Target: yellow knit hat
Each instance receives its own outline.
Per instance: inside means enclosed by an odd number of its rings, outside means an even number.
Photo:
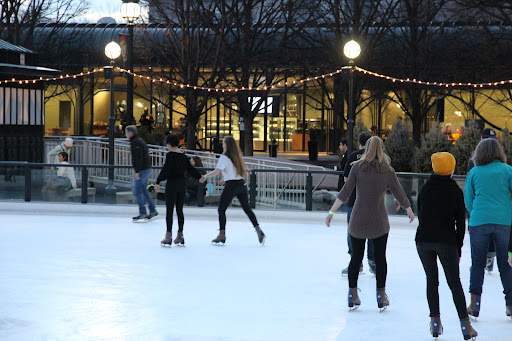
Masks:
[[[438,152],[431,156],[432,165],[434,172],[438,175],[444,176],[451,175],[455,169],[456,161],[454,157],[451,153],[445,152]]]

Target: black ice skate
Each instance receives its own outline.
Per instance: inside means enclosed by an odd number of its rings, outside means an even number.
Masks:
[[[255,229],[257,233],[259,242],[262,245],[266,244],[265,243],[266,237],[265,235],[259,226],[256,226]]]
[[[219,232],[218,236],[214,239],[212,241],[213,244],[218,244],[220,243],[225,244],[226,239],[225,234],[225,230],[219,230]]]
[[[165,247],[169,247],[169,249],[172,245],[172,232],[166,232],[165,238],[161,241],[161,246]]]
[[[475,340],[478,335],[478,333],[473,329],[468,316],[468,318],[460,320],[461,324],[461,330],[465,341],[466,340]]]
[[[443,329],[440,318],[439,316],[433,316],[435,317],[431,317],[430,328],[431,335],[437,340],[437,339],[441,334],[442,336]]]
[[[380,310],[380,312],[382,312],[387,309],[387,308],[389,305],[389,301],[388,297],[385,292],[385,288],[380,288],[382,289],[377,289],[376,293],[377,299],[378,307]]]
[[[149,222],[150,221],[154,220],[158,216],[158,212],[155,211],[155,212],[148,214],[145,218],[145,220]]]
[[[176,239],[174,240],[174,244],[180,246],[185,246],[185,241],[183,236],[183,232],[178,232]]]
[[[348,299],[348,303],[349,311],[352,311],[357,309],[361,304],[361,302],[358,296],[358,289],[357,287],[355,288],[349,288]]]
[[[506,306],[506,316],[511,317],[512,317],[512,306]]]
[[[132,218],[132,222],[137,223],[142,222],[146,222],[146,215],[140,215],[136,216]]]

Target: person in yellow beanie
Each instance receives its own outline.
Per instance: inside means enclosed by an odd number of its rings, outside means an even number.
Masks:
[[[424,268],[427,280],[427,298],[430,311],[430,331],[433,337],[437,337],[442,334],[443,328],[440,317],[439,295],[438,291],[439,279],[437,261],[438,257],[445,272],[447,282],[452,292],[453,298],[460,321],[464,339],[476,336],[477,332],[471,326],[466,308],[466,301],[460,279],[459,270],[459,264],[465,231],[465,206],[463,192],[452,178],[456,163],[454,156],[446,151],[431,155],[432,167],[434,172],[422,188],[419,194],[417,203],[419,224],[415,238],[418,254]]]

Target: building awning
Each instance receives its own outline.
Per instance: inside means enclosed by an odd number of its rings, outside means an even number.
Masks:
[[[54,77],[58,74],[62,72],[62,71],[54,69],[44,67],[21,65],[0,63],[0,75],[16,76],[16,78],[21,77],[19,76],[31,78],[38,77]]]
[[[0,39],[0,50],[8,51],[13,52],[29,54],[34,54],[36,53],[32,51],[23,47],[15,45],[12,44]]]

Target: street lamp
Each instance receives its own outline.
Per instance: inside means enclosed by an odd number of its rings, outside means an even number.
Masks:
[[[353,141],[354,135],[355,118],[354,105],[354,70],[354,59],[358,57],[361,52],[361,47],[356,41],[352,40],[345,44],[343,51],[346,57],[349,58],[350,73],[349,82],[349,92],[348,115],[347,119],[348,141],[348,153],[350,154],[354,149]]]
[[[141,9],[139,4],[139,0],[123,0],[121,7],[121,13],[122,17],[126,20],[128,24],[127,47],[127,69],[131,72],[133,72],[133,29],[135,21],[139,18],[141,13]],[[133,87],[134,79],[132,73],[127,73],[127,100],[126,121],[128,125],[134,124],[133,107]]]
[[[121,55],[121,47],[116,42],[112,41],[105,46],[105,54],[110,60],[110,67],[104,67],[105,79],[108,75],[110,79],[110,105],[109,128],[109,165],[114,166],[114,126],[115,122],[114,105],[114,70],[115,60]],[[105,190],[106,201],[113,203],[115,200],[116,189],[113,182],[114,180],[114,168],[109,166],[108,177],[108,185]]]

